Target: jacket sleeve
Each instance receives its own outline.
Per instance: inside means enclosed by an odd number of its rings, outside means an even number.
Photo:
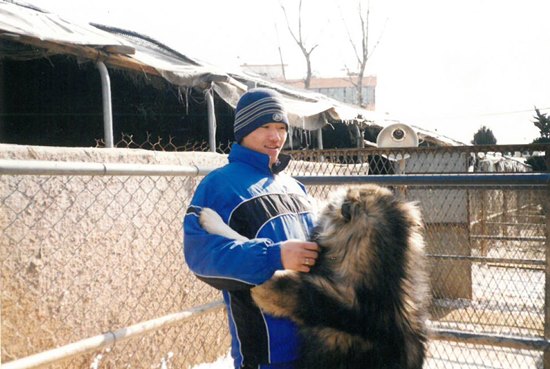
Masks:
[[[217,289],[234,290],[251,288],[270,279],[275,271],[283,269],[280,252],[280,243],[276,243],[266,238],[257,238],[244,242],[240,242],[217,235],[207,233],[201,226],[199,222],[199,217],[202,207],[209,207],[215,210],[220,205],[213,200],[207,201],[203,194],[209,192],[199,186],[192,203],[184,218],[184,255],[187,263],[192,272],[199,278]]]

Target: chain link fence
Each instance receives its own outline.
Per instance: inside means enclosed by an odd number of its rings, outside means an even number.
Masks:
[[[182,218],[195,188],[202,177],[164,174],[81,174],[63,173],[59,171],[50,173],[2,174],[0,178],[0,227],[2,364],[100,334],[119,331],[136,324],[218,300],[220,294],[195,278],[186,267],[182,252]],[[548,334],[547,297],[548,187],[522,183],[484,184],[472,179],[472,184],[459,185],[399,183],[389,184],[409,199],[420,202],[426,225],[425,233],[433,296],[430,325],[436,330],[459,332],[453,337],[436,337],[430,342],[428,368],[543,368],[543,351],[529,342],[540,343]],[[544,145],[478,148],[429,148],[390,150],[385,149],[304,151],[292,152],[295,159],[288,171],[295,176],[371,176],[374,181],[389,177],[374,174],[433,174],[437,177],[468,173],[533,171],[512,153],[530,157],[546,153]],[[181,323],[171,324],[145,334],[49,365],[53,368],[189,368],[201,363],[213,361],[227,353],[229,345],[225,310],[217,309]],[[311,184],[306,185],[312,197],[322,201],[343,184]],[[482,335],[474,341],[468,334]]]
[[[118,148],[139,149],[172,152],[208,152],[210,149],[210,144],[206,141],[189,141],[182,143],[177,139],[170,135],[167,139],[159,136],[155,138],[150,132],[146,132],[146,136],[143,142],[139,141],[131,134],[125,133],[121,133],[121,137],[118,141],[113,143],[114,147]],[[217,142],[216,152],[221,153],[228,154],[230,150],[231,142]],[[96,139],[96,148],[105,148],[105,144],[104,139]]]
[[[2,176],[2,246],[0,250],[2,263],[2,363],[105,332],[115,330],[208,302],[220,296],[190,274],[183,261],[181,225],[183,214],[196,183],[196,177],[58,176]],[[182,327],[168,328],[110,348],[102,354],[101,367],[143,367],[143,362],[157,363],[172,360],[182,369],[194,362],[212,360],[226,351],[217,348],[227,346],[226,330],[222,312],[210,316],[202,317],[191,323],[191,330],[204,334],[187,335]],[[99,355],[95,353],[64,363],[60,367],[88,367]]]

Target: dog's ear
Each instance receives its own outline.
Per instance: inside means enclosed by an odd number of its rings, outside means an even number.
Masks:
[[[341,208],[341,213],[343,217],[346,221],[350,221],[351,219],[352,208],[352,204],[351,203],[346,201],[347,202],[343,202]]]

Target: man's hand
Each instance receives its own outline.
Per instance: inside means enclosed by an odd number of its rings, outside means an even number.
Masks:
[[[309,272],[312,266],[315,265],[319,250],[319,246],[315,242],[311,242],[295,240],[289,240],[281,243],[281,260],[284,268],[286,269],[303,272]]]

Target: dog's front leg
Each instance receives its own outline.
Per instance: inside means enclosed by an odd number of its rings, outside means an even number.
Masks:
[[[241,235],[232,229],[226,224],[217,212],[212,209],[208,208],[202,208],[199,219],[202,228],[206,230],[209,233],[218,235],[244,242],[249,240],[249,239]]]
[[[297,315],[297,310],[299,302],[299,292],[302,287],[302,280],[299,272],[291,271],[277,271],[271,279],[251,290],[252,296],[257,305],[266,312],[272,315],[280,317],[287,317],[301,324],[301,320]]]

